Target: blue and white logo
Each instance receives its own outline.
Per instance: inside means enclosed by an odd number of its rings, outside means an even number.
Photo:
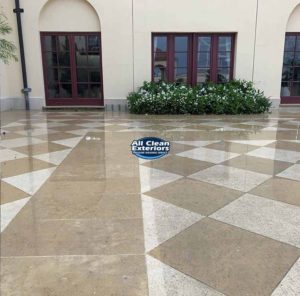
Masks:
[[[170,150],[170,142],[159,138],[153,137],[146,137],[138,140],[134,140],[131,145],[131,150],[133,154],[140,158],[154,160],[152,159],[157,159],[167,155]]]

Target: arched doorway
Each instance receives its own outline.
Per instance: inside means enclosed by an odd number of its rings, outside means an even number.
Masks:
[[[47,106],[103,106],[103,85],[102,72],[101,49],[101,32],[99,19],[97,14],[93,7],[85,0],[69,0],[65,1],[57,0],[50,0],[43,8],[40,15],[40,27],[45,89],[46,102]]]
[[[300,104],[300,5],[298,5],[293,11],[288,21],[285,39],[284,56],[282,76],[281,89],[281,104]]]

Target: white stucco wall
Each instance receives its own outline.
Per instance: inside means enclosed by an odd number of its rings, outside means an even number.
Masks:
[[[0,62],[0,105],[1,109],[7,109],[8,104],[4,104],[4,100],[8,100],[12,98],[20,98],[22,94],[21,93],[22,85],[21,66],[19,62],[12,61],[9,65],[5,65]],[[8,24],[12,27],[13,31],[10,35],[5,36],[5,38],[11,41],[18,47],[18,35],[16,34],[17,30],[17,26],[15,16],[13,13],[14,1],[4,0],[6,1],[1,1],[0,7],[1,13],[4,13],[8,19]],[[18,57],[18,52],[16,54]]]
[[[102,54],[104,93],[105,99],[116,99],[125,98],[128,92],[132,90],[133,84],[132,26],[132,11],[131,0],[117,0],[113,2],[109,0],[92,0],[88,1],[82,0],[43,0],[27,1],[21,0],[21,7],[25,9],[22,15],[22,19],[28,78],[28,83],[32,90],[30,96],[41,100],[43,105],[45,105],[44,83],[43,78],[40,38],[40,31],[46,30],[57,31],[98,31],[101,22]],[[21,98],[20,89],[22,88],[20,64],[12,62],[8,67],[1,71],[2,78],[1,85],[5,85],[1,91],[1,97],[6,98]],[[15,15],[12,13],[14,1],[8,0],[3,0],[3,9],[13,27],[14,33],[9,37],[18,45]],[[94,17],[94,11],[96,12],[99,22],[96,24]],[[13,84],[6,82],[13,80]],[[55,7],[57,14],[53,13]]]
[[[140,85],[145,80],[151,80],[151,32],[237,32],[235,64],[235,77],[254,81],[258,87],[264,90],[268,96],[279,100],[285,31],[300,32],[300,5],[300,0],[259,0],[257,14],[257,0],[184,0],[71,0],[41,0],[29,1],[21,0],[21,6],[25,11],[22,17],[29,85],[32,89],[31,97],[41,101],[40,106],[45,104],[45,100],[40,41],[40,31],[101,31],[102,41],[102,54],[104,93],[105,100],[116,99],[124,99],[128,93]],[[9,66],[0,66],[0,98],[21,98],[22,81],[20,63],[11,62]],[[2,0],[1,5],[15,32],[8,37],[18,45],[15,16],[12,11],[14,7],[14,1],[8,0]]]
[[[134,50],[135,64],[135,86],[139,85],[145,80],[151,80],[151,32],[237,32],[235,66],[235,77],[240,78],[251,79],[252,75],[252,64],[255,30],[256,1],[220,0],[212,0],[208,2],[207,0],[174,0],[170,2],[169,0],[134,0],[134,37],[135,46]]]
[[[258,87],[264,90],[267,96],[278,99],[280,98],[281,78],[285,37],[288,21],[295,8],[300,2],[299,0],[288,0],[284,1],[276,0],[262,0],[264,1],[259,1],[256,48],[255,54],[254,75],[254,81]],[[293,21],[294,31],[300,32],[300,27],[297,21]]]
[[[286,30],[288,32],[299,32],[300,30],[300,4],[298,5],[297,5],[291,14],[289,18]]]

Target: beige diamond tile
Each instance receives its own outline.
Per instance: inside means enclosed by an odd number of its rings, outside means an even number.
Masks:
[[[173,173],[185,176],[189,175],[201,170],[209,167],[214,165],[208,162],[207,162],[189,159],[174,155],[171,155],[166,157],[148,162],[143,165],[146,166],[150,168],[159,169],[164,171]]]
[[[195,147],[188,144],[182,144],[171,142],[170,146],[170,150],[169,154],[175,154],[186,151],[190,150],[195,148]]]
[[[9,177],[26,173],[38,170],[40,170],[48,168],[55,166],[54,165],[48,162],[43,161],[39,160],[29,157],[25,157],[20,159],[8,161],[2,164],[1,169],[3,178]]]
[[[147,295],[148,291],[147,282],[147,277],[145,261],[145,256],[137,255],[123,255],[91,256],[82,255],[78,256],[27,257],[15,258],[1,258],[1,276],[2,282],[0,295],[29,295],[33,296],[42,295],[62,295],[66,296],[77,295],[111,295],[136,296]]]
[[[187,296],[201,295],[210,296],[224,296],[224,294],[220,293],[191,277],[186,275],[171,267],[152,257],[147,255],[146,257],[147,261],[148,284],[149,290],[149,296],[169,296],[167,295],[178,296],[184,295]]]
[[[150,252],[150,255],[180,271],[225,294],[234,296],[247,295],[252,295],[269,296],[291,267],[300,254],[300,250],[296,248],[233,226],[219,222],[209,218],[205,218],[195,224]]]
[[[299,196],[300,188],[300,182],[283,178],[279,178],[275,177],[268,180],[257,187],[250,191],[250,193],[256,195],[275,200],[287,203],[294,205],[300,206],[300,200]]]
[[[11,202],[28,197],[28,194],[21,190],[2,181],[1,180],[0,191],[0,204],[3,204]]]
[[[58,132],[52,129],[42,128],[31,128],[33,129],[29,129],[22,131],[15,132],[23,136],[32,137],[36,137],[36,136],[52,134]]]
[[[36,138],[22,137],[20,138],[4,140],[1,141],[1,145],[8,148],[15,148],[23,146],[26,146],[38,144],[45,142],[43,140]]]
[[[77,126],[79,125],[72,125],[74,124],[70,125],[68,123],[68,125],[57,127],[54,129],[57,131],[63,132],[67,132],[69,131],[81,129],[82,127]]]
[[[33,209],[30,200],[16,217],[9,225],[2,234],[1,239],[1,253],[3,257],[16,256],[44,256],[67,255],[99,255],[122,254],[144,254],[143,224],[142,219],[82,219],[60,220],[41,220],[37,221],[32,213]]]
[[[33,121],[32,124],[28,123],[29,124],[22,124],[14,126],[8,127],[4,127],[5,132],[6,131],[13,132],[25,131],[29,129],[36,128],[38,128],[38,126],[35,126]]]
[[[67,132],[57,132],[55,133],[49,134],[38,136],[36,137],[38,138],[49,142],[51,141],[66,140],[64,139],[74,138],[74,135]]]
[[[276,142],[271,144],[266,147],[269,147],[277,149],[287,150],[300,152],[300,143],[296,143],[287,141],[278,141]]]
[[[107,194],[102,192],[103,190],[103,185],[101,182],[83,181],[78,182],[70,181],[48,181],[34,196],[31,201],[32,210],[34,210],[36,219],[93,219],[97,218],[106,219],[121,219],[142,218],[141,202],[141,198],[140,194],[126,194],[125,191],[113,193],[111,189]],[[63,191],[63,199],[61,195]]]
[[[3,131],[2,129],[1,137],[1,141],[4,140],[12,139],[21,138],[22,136],[22,135],[12,132],[10,132],[5,130]]]
[[[192,211],[200,213],[202,215],[209,215],[242,195],[243,193],[239,191],[230,189],[223,187],[214,185],[204,182],[188,179],[181,179],[155,189],[145,193],[145,194],[186,209]]]
[[[270,175],[275,175],[290,167],[292,164],[288,162],[279,161],[275,160],[257,157],[245,155],[241,155],[241,156],[231,159],[222,163],[222,165],[224,165],[237,168],[251,171]]]
[[[69,149],[69,147],[63,145],[50,142],[48,142],[44,143],[35,145],[27,146],[16,148],[14,148],[14,150],[25,154],[30,156],[53,152]]]

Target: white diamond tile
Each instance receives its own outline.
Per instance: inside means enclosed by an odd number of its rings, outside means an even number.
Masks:
[[[191,178],[213,184],[218,185],[237,190],[246,192],[254,188],[270,178],[270,175],[263,174],[241,169],[227,166],[219,165],[214,166],[198,172],[189,176]]]
[[[300,258],[299,258],[292,267],[278,286],[273,292],[271,296],[296,296],[300,295]]]
[[[26,197],[28,198],[25,198],[1,205],[1,232],[5,230],[5,229],[9,224],[15,217],[24,206],[29,201],[30,197]]]
[[[139,168],[141,187],[141,192],[143,193],[151,190],[158,187],[169,183],[179,179],[183,177],[182,176],[175,174],[156,169],[142,166],[139,167]]]
[[[72,138],[61,140],[54,141],[52,142],[58,144],[72,148],[74,147],[81,141],[82,137],[73,137],[75,138]]]
[[[145,246],[146,252],[148,252],[165,241],[169,239],[196,222],[203,218],[201,215],[176,206],[142,194],[142,205],[144,226]]]
[[[6,178],[3,179],[3,181],[11,185],[16,187],[25,192],[31,195],[33,195],[43,184],[50,176],[54,171],[57,168],[55,167],[51,168],[50,168],[31,172]]]
[[[250,194],[246,194],[227,205],[210,216],[215,219],[256,233],[269,237],[273,239],[299,247],[300,247],[300,233],[299,229],[300,225],[300,207]]]
[[[280,149],[277,149],[269,147],[262,147],[251,151],[246,154],[248,155],[258,157],[275,160],[288,162],[295,163],[300,160],[300,152],[293,151]]]
[[[0,162],[8,161],[22,158],[27,157],[26,155],[9,149],[1,149],[0,154]]]
[[[183,157],[187,157],[193,159],[210,162],[213,163],[217,164],[233,158],[238,156],[241,154],[236,153],[218,150],[201,147],[197,148],[179,153],[176,155]]]
[[[278,174],[276,175],[279,177],[286,178],[298,181],[300,181],[300,164],[296,164],[292,166]],[[299,195],[300,197],[300,192]]]
[[[68,155],[71,151],[71,149],[67,149],[67,150],[58,151],[42,154],[38,155],[34,155],[33,158],[41,160],[47,162],[57,165],[61,164],[61,163]]]
[[[174,141],[174,143],[176,143],[180,144],[193,146],[197,147],[201,147],[205,146],[219,142],[220,141]]]

